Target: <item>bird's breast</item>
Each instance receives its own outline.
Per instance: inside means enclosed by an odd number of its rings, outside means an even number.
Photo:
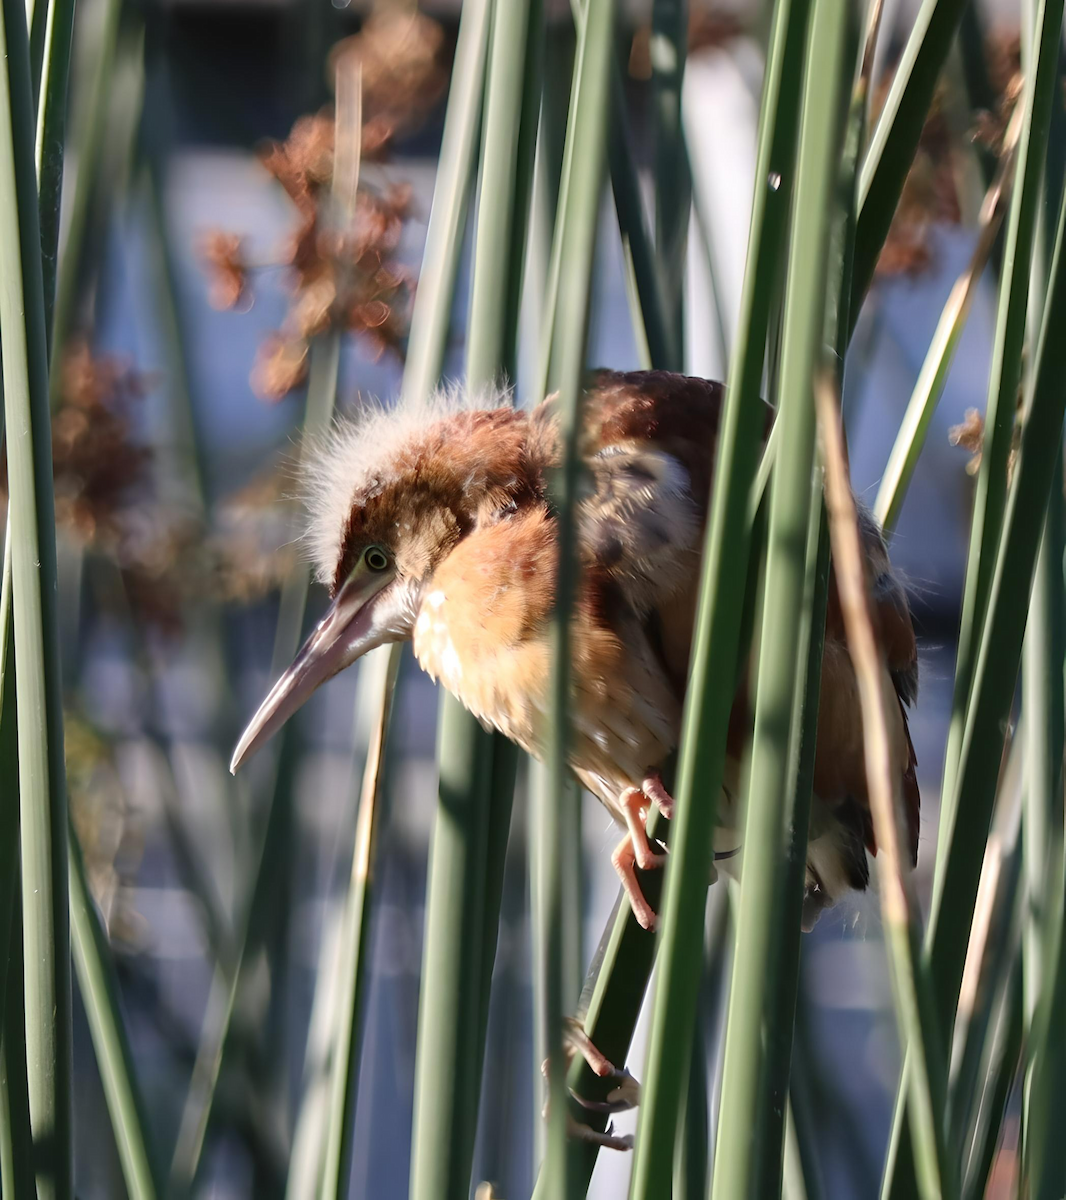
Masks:
[[[541,514],[535,513],[472,534],[440,565],[424,594],[413,630],[414,652],[421,666],[484,723],[499,730],[538,758],[543,756],[548,719],[551,666],[550,620],[554,599],[555,529]],[[608,803],[626,786],[639,784],[646,773],[661,763],[676,744],[680,721],[680,704],[639,623],[633,616],[608,618],[591,604],[578,602],[571,625],[571,762],[601,782],[594,790]]]

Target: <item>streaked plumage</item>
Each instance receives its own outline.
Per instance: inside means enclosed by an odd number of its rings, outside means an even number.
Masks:
[[[539,757],[545,749],[550,671],[549,627],[557,563],[556,523],[547,498],[547,479],[560,457],[559,429],[551,399],[530,412],[512,409],[502,395],[465,400],[455,393],[338,429],[310,481],[311,546],[338,609],[313,636],[291,673],[268,698],[234,757],[236,766],[316,685],[375,644],[411,637],[418,662],[479,718]],[[699,562],[723,391],[719,384],[661,372],[599,373],[588,384],[584,411],[587,488],[577,511],[581,581],[573,618],[572,764],[579,778],[633,834],[615,858],[640,919],[652,920],[635,887],[632,866],[653,861],[640,825],[657,772],[677,744],[699,575]],[[835,593],[831,585],[823,669],[806,907],[807,924],[848,888],[865,888],[868,878],[865,849],[875,850],[867,800],[857,691]],[[907,603],[873,519],[863,515],[863,537],[884,652],[886,686],[894,689],[892,741],[910,818],[912,855],[917,847],[918,795],[903,703],[912,703],[917,689],[917,652]],[[742,694],[733,713],[719,847],[736,846],[734,791],[749,716]]]

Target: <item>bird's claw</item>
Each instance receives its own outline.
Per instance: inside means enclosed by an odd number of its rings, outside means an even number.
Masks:
[[[570,1089],[571,1096],[584,1109],[590,1112],[613,1114],[631,1109],[639,1103],[640,1084],[626,1069],[616,1067],[590,1040],[580,1021],[569,1017],[563,1024],[563,1048],[568,1065],[576,1054],[580,1054],[593,1072],[601,1078],[608,1078],[618,1081],[603,1100],[589,1100]],[[568,1131],[570,1136],[606,1148],[618,1150],[632,1150],[633,1140],[631,1135],[615,1136],[610,1126],[604,1131],[597,1130],[577,1120],[572,1116],[568,1116]],[[547,1077],[549,1064],[546,1059],[542,1066],[542,1073]],[[543,1115],[549,1114],[547,1104]]]
[[[564,1023],[563,1038],[565,1051],[571,1061],[575,1053],[580,1053],[592,1071],[600,1078],[609,1078],[617,1081],[617,1086],[609,1093],[604,1101],[588,1101],[575,1094],[574,1099],[584,1107],[594,1111],[619,1112],[635,1107],[639,1104],[640,1084],[625,1068],[617,1068],[592,1042],[580,1021],[569,1017]]]
[[[636,876],[636,869],[648,870],[663,866],[668,854],[652,850],[646,830],[647,810],[650,803],[656,803],[666,817],[672,816],[674,805],[659,776],[653,773],[647,777],[640,788],[628,786],[619,797],[619,807],[629,832],[627,837],[616,849],[612,857],[613,864],[620,877],[636,920],[646,930],[655,930],[658,916],[645,897]]]
[[[642,892],[635,870],[637,860],[632,837],[627,835],[618,845],[612,855],[612,863],[618,873],[635,919],[646,931],[654,931],[657,923],[657,914]]]
[[[633,1134],[618,1136],[613,1133],[613,1128],[610,1124],[604,1131],[599,1131],[577,1120],[571,1116],[568,1120],[568,1135],[575,1140],[587,1142],[603,1148],[621,1151],[633,1150],[634,1142]]]

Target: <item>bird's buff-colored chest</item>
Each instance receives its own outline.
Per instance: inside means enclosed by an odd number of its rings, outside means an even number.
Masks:
[[[543,756],[550,671],[549,625],[554,591],[555,533],[553,523],[539,510],[506,520],[471,535],[442,563],[425,589],[413,632],[414,652],[421,666],[459,699],[482,723],[497,729],[537,757]],[[680,708],[662,672],[654,665],[639,628],[621,629],[596,620],[592,613],[579,606],[572,625],[572,764],[611,808],[619,793],[663,760],[676,742]]]

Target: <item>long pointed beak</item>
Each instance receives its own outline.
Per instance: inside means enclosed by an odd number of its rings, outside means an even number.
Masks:
[[[300,649],[293,662],[272,687],[237,743],[230,765],[230,772],[235,773],[240,766],[282,727],[320,685],[370,650],[393,638],[375,620],[375,607],[389,578],[365,577],[346,586],[339,594]]]

